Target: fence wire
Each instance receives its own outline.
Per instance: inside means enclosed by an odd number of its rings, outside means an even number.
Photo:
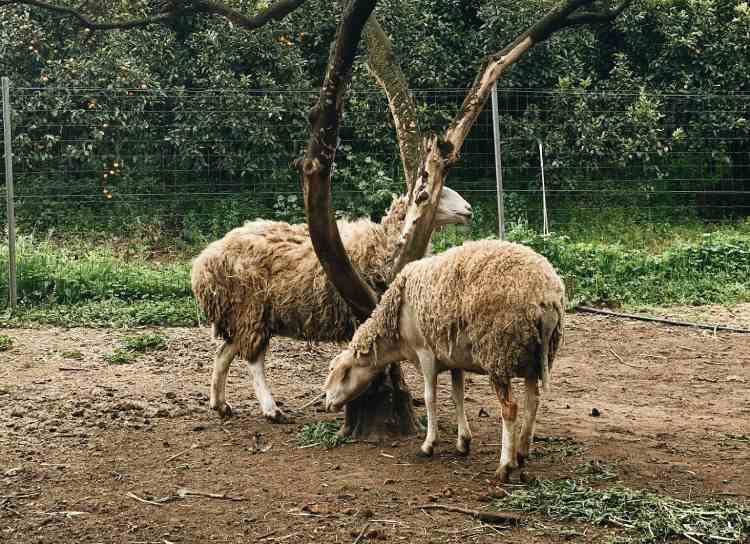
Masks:
[[[303,153],[308,137],[307,113],[317,98],[317,92],[289,90],[261,90],[249,92],[130,89],[12,88],[15,211],[20,235],[46,239],[108,234],[118,237],[138,236],[149,229],[185,242],[214,238],[254,216],[301,222],[304,217],[298,174],[290,164]],[[502,155],[506,224],[522,222],[538,230],[543,225],[539,142],[543,149],[548,220],[553,231],[602,217],[634,222],[728,221],[750,214],[750,94],[673,94],[576,92],[498,89],[499,133]],[[335,208],[350,215],[377,214],[404,185],[395,134],[385,98],[380,91],[349,93],[342,122],[333,187]],[[460,161],[451,171],[448,184],[471,201],[485,225],[496,224],[495,165],[491,108],[487,103],[463,148]],[[434,89],[414,92],[422,131],[443,130],[460,109],[466,89]],[[4,206],[0,206],[0,221],[6,225]]]

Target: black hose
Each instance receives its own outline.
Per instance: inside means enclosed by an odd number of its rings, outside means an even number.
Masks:
[[[663,318],[616,312],[579,305],[574,308],[577,311],[615,317],[651,322],[662,323],[677,326],[691,327],[716,331],[722,331],[746,334],[750,334],[750,330],[722,325],[717,325],[670,320]]]

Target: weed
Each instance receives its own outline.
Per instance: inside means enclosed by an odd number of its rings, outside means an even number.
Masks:
[[[340,424],[335,421],[322,421],[317,423],[305,425],[297,435],[297,441],[300,446],[305,446],[322,445],[327,449],[331,449],[351,441],[350,439],[339,435]]]
[[[11,348],[13,344],[13,340],[10,336],[4,335],[0,335],[0,351],[7,351]]]
[[[167,347],[168,341],[168,337],[158,333],[148,333],[140,335],[126,337],[121,340],[121,344],[125,350],[142,353],[165,350]]]
[[[133,362],[137,359],[138,355],[131,351],[125,350],[120,348],[116,348],[111,352],[106,353],[103,357],[106,362],[110,364],[128,364]]]
[[[684,537],[695,542],[732,542],[739,543],[750,534],[750,506],[722,501],[703,502],[682,500],[645,491],[618,486],[602,489],[594,489],[582,481],[570,480],[539,480],[524,489],[518,490],[511,495],[496,502],[494,507],[542,514],[557,521],[577,521],[618,527],[624,530],[621,541],[640,543],[664,542],[673,537]]]
[[[83,354],[81,351],[75,350],[66,350],[61,353],[62,357],[68,359],[72,359],[79,360],[83,358]]]

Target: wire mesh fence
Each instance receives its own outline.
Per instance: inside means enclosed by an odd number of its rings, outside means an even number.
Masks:
[[[13,88],[10,93],[15,191],[14,203],[20,237],[28,240],[82,240],[105,236],[125,240],[155,234],[182,244],[214,238],[256,216],[298,222],[305,219],[298,174],[290,164],[302,154],[308,138],[307,113],[317,98],[317,92],[286,90],[231,91],[204,90]],[[632,223],[702,221],[730,221],[750,214],[750,94],[673,94],[576,92],[498,89],[498,121],[506,221],[542,228],[542,174],[544,170],[547,215],[551,230],[563,230],[604,217]],[[343,215],[378,215],[404,186],[395,135],[386,100],[380,91],[349,93],[343,119],[333,185],[335,206]],[[459,163],[451,170],[448,185],[462,193],[478,212],[478,224],[496,225],[496,182],[492,114],[488,103],[464,145]],[[444,129],[460,109],[466,89],[418,90],[414,92],[423,131]],[[3,250],[2,270],[7,270],[7,249]],[[0,206],[0,222],[7,224],[4,207]],[[20,267],[19,282],[30,272]],[[61,261],[49,266],[71,266]]]

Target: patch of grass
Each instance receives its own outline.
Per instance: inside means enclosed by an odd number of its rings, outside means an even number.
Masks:
[[[540,514],[558,521],[576,521],[621,528],[620,542],[646,543],[665,542],[672,537],[684,537],[696,542],[726,542],[741,543],[750,533],[750,506],[723,501],[700,502],[696,501],[686,501],[645,491],[618,486],[605,489],[594,489],[582,481],[570,480],[540,480],[496,502],[494,506],[501,510],[514,510]]]
[[[153,351],[161,351],[166,349],[169,340],[167,336],[157,333],[147,333],[145,334],[124,337],[120,342],[124,349],[135,352],[145,353]]]
[[[133,362],[138,358],[138,354],[131,351],[119,348],[115,348],[112,352],[105,353],[103,357],[106,362],[113,365],[128,364]]]
[[[584,450],[583,446],[571,439],[563,437],[552,436],[546,437],[536,436],[534,441],[537,446],[530,451],[530,459],[542,458],[549,455],[559,459],[580,455]]]
[[[11,348],[13,344],[13,340],[14,339],[9,336],[5,335],[0,335],[0,351],[7,351]]]
[[[67,359],[72,359],[79,360],[83,358],[83,354],[81,351],[77,350],[66,350],[61,353],[62,357],[66,358]]]
[[[311,447],[314,445],[322,445],[327,449],[331,449],[352,441],[348,438],[339,436],[340,423],[335,421],[322,421],[317,423],[305,425],[297,435],[297,441],[299,446],[304,446]]]
[[[0,318],[0,327],[26,327],[37,324],[70,327],[115,327],[162,326],[197,326],[205,320],[196,303],[194,298],[191,296],[161,301],[142,301],[131,303],[115,299],[67,305],[61,304],[39,307],[25,305],[20,307],[11,315]]]

